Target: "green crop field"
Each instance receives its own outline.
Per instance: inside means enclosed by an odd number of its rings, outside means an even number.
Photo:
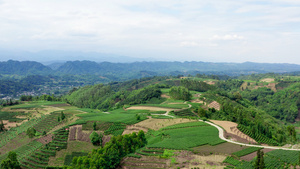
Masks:
[[[252,153],[261,149],[263,148],[257,147],[249,147],[247,148],[237,152],[231,154],[238,156],[236,157],[241,157]]]
[[[118,110],[111,111],[108,113],[92,113],[78,114],[77,116],[81,118],[81,119],[76,122],[76,124],[80,124],[85,123],[88,121],[93,121],[112,122],[119,122],[127,124],[134,124],[138,122],[146,119],[146,117],[142,115],[141,114],[140,120],[137,120],[136,115],[137,114],[131,113],[126,113],[128,112],[122,109],[116,109]]]
[[[177,124],[170,126],[165,127],[159,130],[169,130],[176,129],[185,128],[194,127],[205,126],[209,126],[209,124],[197,121],[198,122],[190,122]]]
[[[166,108],[179,109],[186,108],[190,107],[186,104],[142,104],[138,105],[134,105],[137,106],[149,106],[156,107]]]
[[[166,130],[162,129],[162,131],[157,131],[153,133],[153,135],[148,136],[149,141],[151,144],[147,147],[154,148],[179,149],[187,149],[207,144],[212,145],[217,145],[224,142],[223,140],[219,139],[218,134],[218,130],[214,127],[210,126],[206,126],[204,123],[203,126],[194,127],[195,123],[193,122],[191,126],[188,126],[187,124],[183,124],[187,126],[184,128],[176,128],[176,124],[174,129],[169,129],[173,127],[172,126],[168,126],[169,130]],[[201,123],[200,121],[199,124]]]

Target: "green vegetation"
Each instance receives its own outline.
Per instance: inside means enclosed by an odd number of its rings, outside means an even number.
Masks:
[[[30,128],[28,128],[26,132],[26,134],[30,137],[28,138],[33,138],[36,134],[36,130],[32,127]]]
[[[116,123],[112,123],[114,124],[112,125],[106,130],[105,130],[104,134],[107,135],[111,134],[115,136],[122,135],[123,132],[126,127],[126,124],[121,123],[117,122],[114,122]]]
[[[147,137],[149,141],[149,145],[147,147],[153,148],[176,149],[181,149],[186,150],[193,147],[197,147],[198,146],[207,144],[212,145],[216,145],[224,142],[223,140],[219,139],[218,135],[218,131],[215,127],[209,126],[206,125],[206,123],[200,122],[192,122],[191,124],[185,123],[187,124],[171,126],[164,128],[159,131],[155,131],[154,133],[151,133],[151,131]],[[202,123],[203,125],[200,124]]]
[[[196,80],[184,79],[183,78],[180,82],[182,86],[188,89],[189,90],[191,90],[201,92],[206,92],[206,91],[214,89],[214,86],[208,84],[202,81]]]
[[[93,145],[99,145],[97,146],[102,145],[102,139],[103,135],[101,133],[100,135],[95,132],[92,132],[90,136],[90,139]]]
[[[159,130],[169,130],[183,128],[194,127],[205,126],[209,126],[209,124],[201,122],[197,122],[199,121],[195,122],[191,122],[176,124],[171,126],[165,127]]]
[[[90,168],[88,167],[97,168],[103,168],[107,169],[112,168],[116,168],[119,164],[121,160],[121,158],[126,156],[128,154],[132,153],[137,149],[146,145],[147,143],[145,136],[143,131],[141,130],[138,134],[134,133],[129,135],[121,135],[116,137],[112,137],[112,139],[102,148],[96,149],[98,150],[94,150],[88,155],[90,156],[77,157],[73,158],[72,165],[73,166],[69,168]],[[92,158],[96,156],[98,157],[96,158]]]
[[[169,93],[170,97],[177,100],[186,100],[184,101],[190,100],[192,96],[188,90],[187,88],[181,86],[177,87],[178,86],[174,86],[170,89]]]
[[[17,155],[16,152],[9,152],[8,155],[9,156],[5,159],[1,161],[0,167],[4,169],[19,169],[20,167],[20,165],[17,159]]]
[[[252,153],[261,149],[263,148],[255,147],[249,147],[247,148],[242,150],[234,153],[232,154],[238,157],[241,157]]]
[[[89,121],[93,121],[112,122],[118,122],[128,124],[128,125],[137,123],[146,119],[147,119],[146,116],[148,114],[141,114],[140,119],[141,120],[137,120],[136,118],[136,114],[131,113],[126,111],[122,109],[116,109],[118,110],[111,111],[108,113],[94,113],[78,114],[77,116],[82,118],[75,123],[76,124],[81,124],[85,123]]]

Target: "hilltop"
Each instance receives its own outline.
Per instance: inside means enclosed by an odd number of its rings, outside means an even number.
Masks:
[[[3,122],[6,131],[0,133],[1,140],[0,145],[0,160],[4,160],[8,155],[8,151],[15,151],[22,168],[72,166],[71,168],[87,167],[82,165],[81,161],[86,161],[86,165],[94,166],[96,164],[105,168],[150,168],[192,168],[196,167],[235,168],[253,168],[256,160],[256,151],[261,150],[265,153],[265,166],[271,168],[280,168],[291,165],[299,166],[299,155],[297,147],[299,147],[299,91],[300,78],[296,76],[290,76],[273,73],[269,74],[245,75],[233,79],[219,80],[226,77],[211,75],[202,75],[186,77],[168,76],[149,77],[121,82],[91,85],[73,89],[63,96],[45,95],[33,97],[22,95],[20,104],[14,102],[3,105],[0,116]],[[35,134],[29,137],[33,127]],[[79,146],[82,151],[77,151]],[[47,83],[46,78],[43,83]],[[130,134],[134,132],[139,134]]]

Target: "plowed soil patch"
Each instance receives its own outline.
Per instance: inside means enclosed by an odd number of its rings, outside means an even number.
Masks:
[[[152,119],[148,119],[138,123],[133,126],[145,128],[156,130],[157,130],[164,127],[173,125],[175,124],[189,122],[195,121],[197,120],[185,119],[181,118],[175,119],[158,119],[150,118]]]
[[[266,78],[259,81],[266,82],[272,82],[276,80],[273,78]]]
[[[240,157],[241,160],[250,161],[255,157],[257,156],[257,152],[254,152],[245,156]],[[264,154],[268,152],[273,151],[273,149],[263,149]]]
[[[256,143],[256,141],[247,135],[243,133],[239,130],[237,128],[238,123],[237,125],[237,123],[226,121],[212,120],[210,120],[214,123],[224,128],[227,133],[230,133],[230,136],[232,136],[232,140],[237,141],[242,141],[246,143],[253,142],[251,143]],[[236,137],[238,138],[235,138]],[[242,139],[239,139],[240,138]]]
[[[146,128],[134,125],[129,125],[131,126],[126,126],[126,128],[122,134],[122,135],[126,134],[130,134],[134,132],[138,133],[140,130],[144,130],[142,131],[146,132],[149,130]]]
[[[215,146],[205,145],[193,148],[193,151],[198,154],[201,155],[219,154],[224,155],[230,155],[230,154],[244,149],[248,147],[244,146],[242,146],[227,142]]]

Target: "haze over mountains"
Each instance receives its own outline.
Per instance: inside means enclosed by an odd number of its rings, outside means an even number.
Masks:
[[[182,73],[203,73],[216,72],[220,73],[229,74],[233,72],[237,74],[265,73],[270,72],[278,73],[282,73],[300,71],[300,65],[294,64],[287,64],[255,63],[251,62],[239,63],[224,63],[202,62],[164,62],[160,61],[152,62],[143,62],[121,63],[102,62],[98,63],[93,61],[68,61],[64,63],[53,63],[49,65],[44,65],[38,62],[32,61],[18,61],[8,60],[10,61],[0,62],[0,74],[18,74],[22,75],[33,74],[39,74],[44,75],[57,73],[62,74],[89,74],[100,75],[112,73],[128,74],[129,73],[145,72],[151,75],[170,74],[174,75]]]

